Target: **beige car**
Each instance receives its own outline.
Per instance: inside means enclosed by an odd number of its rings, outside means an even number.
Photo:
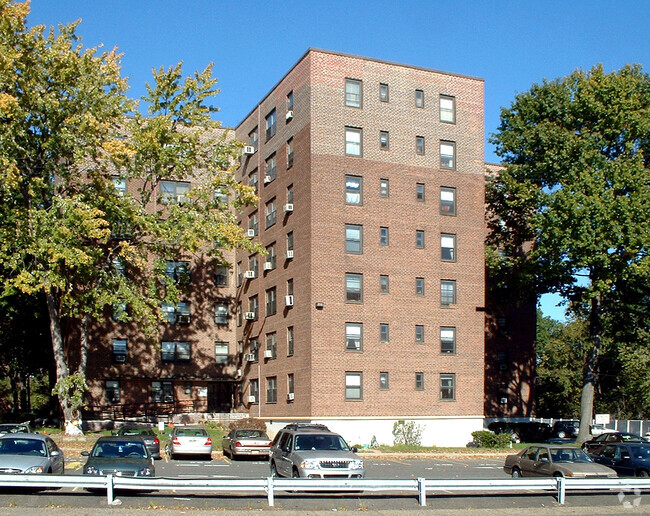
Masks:
[[[614,478],[618,476],[613,469],[593,462],[584,451],[576,447],[534,445],[527,448],[515,455],[507,455],[503,470],[514,478],[525,477],[535,477],[539,476],[548,477],[595,478]]]

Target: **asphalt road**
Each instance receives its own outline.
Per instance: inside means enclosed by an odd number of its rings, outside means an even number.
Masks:
[[[309,514],[315,511],[363,511],[367,513],[396,514],[413,514],[435,510],[439,514],[480,513],[491,514],[528,514],[534,511],[540,514],[650,514],[650,494],[568,494],[565,506],[559,506],[553,496],[545,494],[468,496],[446,493],[427,494],[428,507],[420,507],[416,496],[410,495],[353,494],[317,493],[276,493],[274,508],[270,508],[264,495],[209,495],[203,494],[178,496],[154,493],[117,493],[121,506],[107,508],[106,497],[81,490],[46,491],[39,493],[27,493],[15,491],[0,493],[0,513],[28,516],[47,510],[49,516],[54,516],[53,508],[65,509],[66,516],[86,514],[98,516],[101,509],[137,511],[138,515],[147,513],[149,509],[156,509],[158,515],[173,510],[177,514],[188,510],[227,511],[293,511],[297,514]],[[366,457],[367,478],[507,478],[502,469],[503,459],[439,459],[386,457]],[[169,461],[163,459],[156,462],[156,475],[166,477],[256,478],[269,476],[268,462],[259,460],[231,460],[219,456],[210,461],[189,459]],[[80,459],[67,461],[66,474],[80,474],[83,463]]]

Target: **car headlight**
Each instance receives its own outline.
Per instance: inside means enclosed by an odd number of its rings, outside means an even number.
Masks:
[[[27,468],[24,472],[24,473],[29,474],[35,474],[33,473],[39,474],[44,473],[44,467],[42,466],[34,466]]]
[[[151,467],[142,467],[138,472],[138,476],[153,476],[153,472]]]
[[[317,469],[319,465],[319,461],[314,459],[306,459],[308,460],[303,460],[300,464],[300,468],[303,469]]]
[[[350,469],[363,469],[364,467],[364,465],[363,460],[354,460],[350,462]]]
[[[86,466],[84,469],[84,474],[97,475],[101,474],[100,473],[99,471],[96,467],[92,466]]]

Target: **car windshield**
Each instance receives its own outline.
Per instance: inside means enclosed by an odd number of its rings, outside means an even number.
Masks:
[[[94,457],[107,457],[111,458],[120,457],[147,458],[147,452],[145,446],[139,442],[98,442],[93,449],[91,455]]]
[[[0,440],[0,455],[19,455],[40,456],[45,457],[47,453],[45,444],[42,440],[28,439],[10,438]]]
[[[650,446],[630,446],[630,450],[632,455],[632,458],[644,460],[650,460]]]
[[[580,449],[570,448],[551,448],[551,455],[554,462],[592,462],[585,452]]]
[[[298,435],[295,439],[295,450],[328,450],[332,451],[341,450],[349,450],[347,443],[340,436],[334,435]]]
[[[239,430],[235,433],[235,437],[239,439],[247,438],[264,439],[268,438],[266,434],[260,430],[249,429],[245,430]]]
[[[207,433],[204,429],[184,428],[177,428],[175,432],[176,437],[177,436],[200,437],[207,437]]]
[[[0,433],[20,433],[18,432],[25,433],[29,433],[28,428],[24,425],[7,424],[4,424],[0,425]]]

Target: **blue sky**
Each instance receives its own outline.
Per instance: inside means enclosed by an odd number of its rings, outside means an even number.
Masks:
[[[635,62],[645,66],[650,62],[650,4],[643,0],[537,0],[470,0],[450,2],[431,0],[301,1],[203,0],[32,0],[29,24],[56,25],[82,19],[78,32],[85,46],[117,47],[123,54],[123,75],[129,78],[131,97],[138,98],[145,93],[145,82],[151,81],[151,69],[183,62],[185,73],[203,69],[212,61],[221,92],[213,104],[222,108],[218,118],[224,125],[234,127],[310,47],[324,49],[483,78],[485,82],[486,161],[499,162],[486,138],[498,128],[500,108],[509,106],[516,93],[527,91],[533,83],[564,76],[576,69],[588,69],[601,62],[607,72]],[[541,306],[546,314],[561,320],[564,311],[554,306],[558,298],[545,298]]]

